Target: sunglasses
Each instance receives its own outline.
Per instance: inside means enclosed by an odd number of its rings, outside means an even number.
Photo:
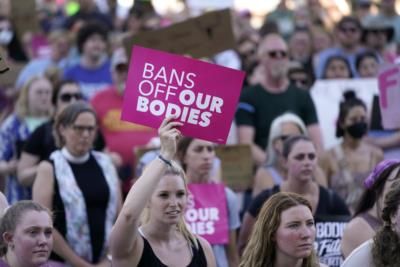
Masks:
[[[340,31],[341,31],[345,33],[355,33],[359,32],[359,29],[355,27],[340,27]]]
[[[304,79],[291,79],[291,82],[295,84],[299,84],[303,86],[308,86],[308,80]]]
[[[266,52],[270,58],[276,59],[279,58],[286,58],[288,56],[287,51],[283,50],[271,50]]]
[[[283,142],[289,138],[291,136],[289,135],[281,135],[276,138],[280,140]]]
[[[77,133],[79,134],[83,134],[86,131],[88,131],[89,134],[93,134],[94,132],[97,128],[96,126],[90,126],[76,125],[72,125],[72,129]]]
[[[316,158],[316,154],[314,153],[307,153],[309,154],[303,153],[299,153],[301,154],[296,155],[294,158],[299,161],[303,161],[307,156],[309,160],[314,160]]]
[[[81,93],[63,93],[65,94],[61,94],[59,98],[62,102],[70,102],[73,97],[76,100],[82,100],[83,98],[83,97]]]
[[[128,65],[126,64],[119,64],[115,66],[115,70],[119,73],[123,73],[128,71]]]

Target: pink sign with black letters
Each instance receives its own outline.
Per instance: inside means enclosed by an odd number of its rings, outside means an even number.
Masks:
[[[121,119],[148,126],[158,128],[165,116],[173,115],[177,116],[177,120],[185,123],[180,129],[183,135],[220,143],[225,143],[229,132],[241,90],[244,77],[244,72],[185,57],[138,46],[134,46],[132,52],[125,92]]]
[[[378,76],[378,82],[380,98],[380,104],[382,120],[383,127],[386,129],[399,129],[400,127],[400,69],[400,65],[390,65],[382,68]]]
[[[225,188],[223,184],[189,184],[188,186],[189,190],[188,203],[185,213],[185,219],[186,223],[192,232],[206,239],[211,244],[226,244],[229,240],[229,227],[226,196],[225,192]]]

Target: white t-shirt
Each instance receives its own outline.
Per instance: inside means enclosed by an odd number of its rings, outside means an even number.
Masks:
[[[374,240],[370,239],[362,244],[354,250],[352,252],[346,259],[343,263],[341,267],[356,267],[360,266],[365,267],[374,267],[373,261],[372,258],[372,251],[371,253],[373,241]]]

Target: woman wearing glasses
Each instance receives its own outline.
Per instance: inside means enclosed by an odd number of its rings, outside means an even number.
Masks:
[[[94,110],[84,103],[78,102],[69,105],[57,117],[54,127],[57,141],[62,148],[53,152],[48,161],[41,162],[38,168],[33,188],[33,200],[47,207],[55,212],[54,250],[55,254],[52,254],[51,259],[56,261],[65,262],[72,266],[87,266],[100,263],[106,264],[108,251],[108,239],[111,228],[117,216],[121,201],[117,173],[109,157],[103,153],[91,150],[96,134],[97,126],[97,119]]]
[[[48,159],[51,153],[57,149],[54,138],[54,118],[64,110],[69,104],[83,100],[83,96],[80,89],[79,85],[75,82],[71,80],[65,80],[56,85],[52,98],[52,102],[55,108],[55,113],[53,119],[45,123],[36,129],[28,139],[23,149],[20,160],[18,164],[18,177],[21,184],[28,186],[32,186],[37,170],[40,161]],[[93,145],[96,150],[103,150],[105,146],[104,140],[100,134]]]
[[[247,243],[250,234],[259,212],[264,202],[272,195],[278,192],[290,192],[297,193],[305,198],[310,202],[314,216],[333,215],[349,215],[349,212],[345,204],[337,194],[324,188],[317,183],[314,178],[315,169],[317,166],[317,156],[315,146],[308,137],[301,135],[288,138],[284,143],[283,148],[283,156],[286,162],[287,174],[287,179],[280,185],[276,185],[272,188],[263,191],[253,200],[244,216],[238,244],[241,252]]]

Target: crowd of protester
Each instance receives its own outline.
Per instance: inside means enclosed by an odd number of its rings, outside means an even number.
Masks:
[[[345,218],[347,224],[340,238],[340,250],[345,266],[397,266],[396,248],[400,247],[399,208],[400,130],[384,130],[379,119],[373,129],[371,103],[367,103],[351,89],[344,92],[338,110],[334,134],[339,140],[334,146],[326,147],[322,128],[311,92],[317,82],[376,79],[381,66],[400,62],[400,15],[396,13],[395,0],[351,0],[351,13],[335,17],[317,0],[307,0],[305,4],[289,8],[289,1],[283,0],[266,16],[260,28],[252,27],[250,12],[231,11],[235,48],[202,60],[245,71],[246,75],[228,140],[229,144],[249,145],[253,164],[253,176],[247,177],[249,189],[235,192],[227,186],[222,187],[227,214],[226,244],[212,244],[189,229],[183,218],[188,199],[188,186],[195,184],[218,184],[224,182],[223,163],[216,153],[217,145],[208,141],[182,136],[175,118],[166,118],[158,130],[120,120],[130,61],[123,42],[124,38],[162,28],[190,18],[189,1],[181,1],[185,9],[178,14],[159,15],[150,1],[137,0],[124,18],[118,15],[116,2],[108,1],[82,0],[74,2],[78,8],[74,11],[68,6],[72,1],[37,1],[38,32],[19,32],[10,10],[0,8],[0,53],[11,69],[23,66],[11,84],[0,81],[0,190],[4,195],[0,194],[0,266],[99,266],[182,266],[254,267],[259,266],[327,266],[313,246],[321,236],[315,225],[328,217]],[[372,100],[379,103],[378,94]],[[150,152],[137,153],[142,149]]]

